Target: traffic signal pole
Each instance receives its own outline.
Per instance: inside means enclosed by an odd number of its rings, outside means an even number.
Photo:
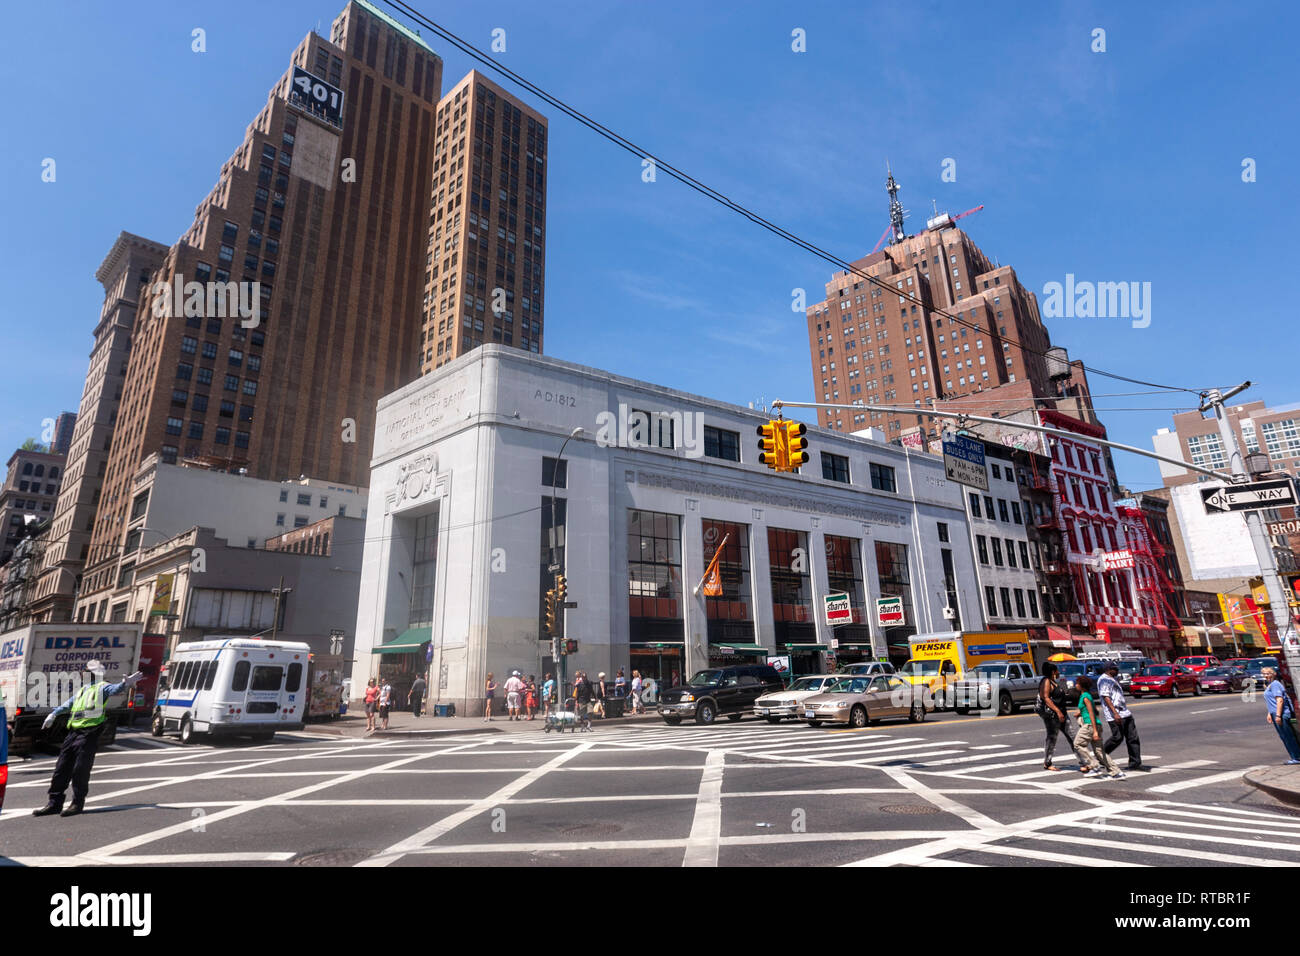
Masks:
[[[1246,510],[1244,515],[1269,600],[1271,617],[1275,639],[1285,654],[1289,649],[1288,638],[1292,636],[1292,618],[1286,588],[1277,571],[1273,548],[1264,527],[1262,514],[1256,510]],[[1224,402],[1250,386],[1249,381],[1224,393],[1217,389],[1208,390],[1199,410],[1213,409],[1222,442],[1229,455],[1231,481],[1239,483],[1250,480],[1235,431],[1224,410]],[[1295,666],[1291,664],[1293,683],[1300,683],[1300,674],[1296,673]],[[1288,654],[1289,665],[1293,658]],[[1300,685],[1295,689],[1300,695]]]

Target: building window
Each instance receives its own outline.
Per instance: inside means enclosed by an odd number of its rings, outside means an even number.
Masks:
[[[161,460],[166,463],[173,464],[177,461],[178,451],[177,446],[166,445],[162,445],[160,450]]]
[[[675,422],[669,414],[647,412],[643,410],[631,409],[628,419],[628,447],[638,448],[656,447],[663,449],[675,449]]]
[[[187,363],[179,363],[177,368],[176,379],[187,380],[192,379],[193,371],[193,366]]]
[[[998,612],[995,589],[991,586],[986,586],[984,590],[988,614],[990,618],[999,617]]]
[[[306,526],[309,522],[308,516],[299,515],[295,515],[294,522],[294,528],[296,529]]]
[[[285,521],[286,515],[283,513],[278,513],[276,519],[276,526],[285,526]]]
[[[706,566],[717,556],[717,578],[722,594],[706,596],[707,633],[709,645],[727,642],[753,643],[754,638],[753,616],[751,607],[752,593],[748,525],[705,518],[702,523],[702,549]]]
[[[415,519],[411,598],[410,627],[427,626],[433,624],[435,597],[436,565],[438,537],[439,511],[434,511]]]
[[[816,631],[812,611],[807,532],[769,527],[767,533],[769,557],[769,571],[776,642],[778,647],[794,644],[816,642]]]
[[[721,429],[705,425],[704,430],[704,452],[705,456],[719,459],[740,462],[740,433]]]
[[[1002,551],[1001,540],[995,537],[991,539],[993,559],[994,566],[1001,567],[1004,565]]]
[[[824,479],[844,483],[850,482],[849,459],[845,456],[821,451],[822,475]]]
[[[559,463],[558,474],[556,467],[557,459],[543,456],[541,482],[544,487],[562,489],[567,487],[567,460]]]
[[[1016,501],[1012,501],[1011,504],[1012,515],[1013,519],[1016,524],[1023,524],[1020,504]]]
[[[215,429],[214,443],[224,445],[229,444],[230,436],[230,429],[225,427],[219,427]]]
[[[224,377],[224,390],[229,391],[238,391],[239,380],[238,376],[228,375]]]
[[[1010,590],[1004,587],[999,589],[1003,614],[1004,618],[1012,618],[1012,613],[1010,598]]]
[[[1011,539],[1006,539],[1006,554],[1008,566],[1013,568],[1017,567],[1015,548],[1015,542]]]
[[[310,506],[312,497],[310,493],[297,493],[297,504],[306,506]]]
[[[889,466],[882,465],[872,462],[869,467],[871,488],[887,492],[896,492],[895,469]]]
[[[1010,519],[1006,500],[1002,499],[998,499],[998,511],[1000,520],[1005,523],[1010,523]]]
[[[901,597],[904,616],[902,623],[896,627],[891,626],[889,632],[889,642],[891,646],[891,656],[900,660],[905,659],[907,655],[905,638],[915,632],[915,617],[912,605],[907,546],[890,542],[876,541],[875,546],[879,595],[889,597]],[[895,654],[894,644],[902,644]]]
[[[285,489],[281,489],[279,493],[279,501],[283,503],[288,501],[288,491]]]
[[[988,565],[989,561],[987,543],[987,538],[983,535],[977,535],[976,539],[979,563],[983,565]]]
[[[178,436],[182,434],[183,426],[183,420],[179,418],[168,417],[166,420],[165,430],[166,434]]]
[[[681,595],[681,556],[680,519],[679,515],[633,510],[628,510],[628,587],[630,630],[630,641],[635,644],[660,636],[679,637],[682,616]],[[677,622],[661,632],[655,625],[656,620]]]

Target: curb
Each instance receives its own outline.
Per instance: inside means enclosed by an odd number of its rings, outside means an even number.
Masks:
[[[1261,771],[1249,771],[1242,775],[1245,783],[1267,794],[1277,800],[1292,806],[1300,807],[1300,789],[1273,784],[1257,779]]]

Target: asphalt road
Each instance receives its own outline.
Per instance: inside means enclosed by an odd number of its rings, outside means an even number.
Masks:
[[[309,733],[282,735],[266,746],[234,741],[190,745],[125,731],[97,760],[87,814],[74,818],[32,818],[29,812],[43,803],[53,758],[15,762],[0,826],[0,863],[109,865],[349,865],[380,866],[544,864],[706,866],[832,864],[952,866],[1211,866],[1300,864],[1300,816],[1242,783],[1242,772],[1285,759],[1261,705],[1234,695],[1134,702],[1146,763],[1154,769],[1116,781],[1041,771],[1043,725],[1033,713],[1000,718],[942,714],[917,725],[893,721],[856,731],[747,720],[706,727],[651,724],[599,726],[592,733],[543,734],[539,724],[499,724],[497,733],[401,739],[356,739]],[[1060,741],[1056,761],[1072,769],[1076,760]]]

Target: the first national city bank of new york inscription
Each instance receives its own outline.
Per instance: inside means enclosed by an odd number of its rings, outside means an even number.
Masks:
[[[393,409],[394,417],[389,420],[384,429],[384,437],[389,446],[404,445],[418,438],[430,436],[445,423],[460,419],[461,403],[467,392],[466,386],[453,382],[429,392],[415,396],[403,403],[403,407]]]

